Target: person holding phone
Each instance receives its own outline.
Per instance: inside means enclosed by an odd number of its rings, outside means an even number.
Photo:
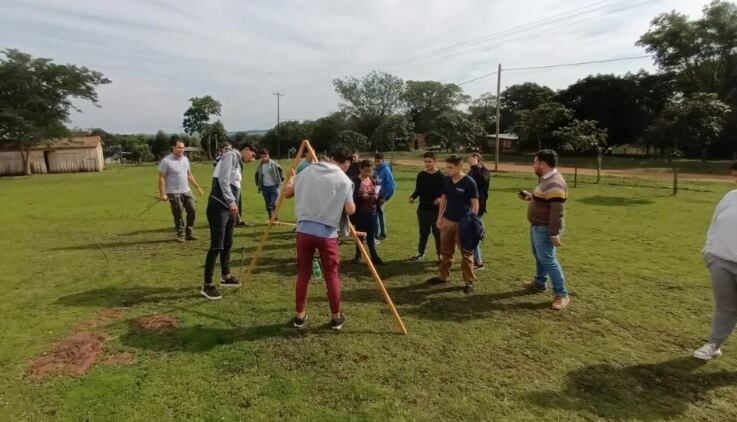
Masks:
[[[384,263],[377,253],[375,238],[378,226],[377,213],[379,192],[381,188],[371,176],[372,164],[370,160],[363,160],[358,163],[359,167],[359,172],[358,176],[352,179],[354,186],[354,202],[356,205],[356,212],[354,215],[356,230],[366,233],[366,241],[373,264],[378,265],[384,265]],[[360,249],[357,244],[355,253],[354,262],[360,262],[361,256]]]
[[[240,287],[240,282],[230,272],[229,266],[234,224],[239,214],[238,199],[240,195],[242,174],[241,167],[243,162],[252,162],[255,158],[255,150],[251,145],[245,144],[240,151],[233,149],[225,151],[218,162],[213,173],[211,193],[209,197],[206,213],[210,229],[210,247],[206,256],[204,276],[204,283],[200,292],[207,299],[216,300],[222,297],[213,283],[213,276],[216,259],[220,256],[221,272],[221,287]]]
[[[555,297],[551,308],[557,310],[565,309],[571,302],[566,288],[563,270],[556,256],[556,248],[562,246],[560,238],[564,222],[564,205],[568,196],[568,187],[563,177],[556,168],[558,156],[554,150],[541,150],[534,155],[533,170],[541,180],[532,193],[525,191],[517,192],[520,199],[529,202],[527,215],[531,226],[530,231],[532,250],[536,265],[536,273],[534,280],[523,285],[526,289],[538,293],[547,291],[546,283],[549,276],[551,280]]]

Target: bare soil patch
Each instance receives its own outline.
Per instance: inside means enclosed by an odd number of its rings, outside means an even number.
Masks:
[[[139,329],[148,330],[158,330],[158,331],[175,329],[179,327],[180,325],[178,318],[174,316],[163,314],[157,314],[139,319],[136,323]]]
[[[134,355],[128,352],[123,352],[117,354],[106,357],[102,362],[107,365],[129,365],[134,363],[135,359]]]
[[[104,334],[86,331],[72,333],[54,347],[50,352],[39,357],[33,361],[28,371],[31,378],[38,379],[54,375],[61,375],[77,377],[82,375],[89,370],[102,353],[102,347],[107,338]]]

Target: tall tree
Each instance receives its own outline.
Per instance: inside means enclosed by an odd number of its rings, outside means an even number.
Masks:
[[[326,150],[332,145],[340,142],[337,136],[343,131],[349,129],[349,126],[347,116],[344,112],[336,112],[316,120],[312,132],[309,136],[310,141],[314,148],[321,151]]]
[[[336,91],[343,101],[341,108],[348,114],[357,118],[359,124],[358,129],[368,137],[389,117],[397,113],[402,105],[402,95],[404,88],[404,81],[398,77],[385,72],[373,71],[360,79],[353,77],[347,77],[343,79],[334,79],[333,84]]]
[[[571,123],[555,131],[552,135],[560,139],[561,145],[567,146],[574,152],[574,188],[577,187],[577,173],[580,155],[590,152],[598,150],[606,145],[607,134],[606,130],[600,129],[595,120],[580,120],[574,119]]]
[[[167,155],[170,150],[170,137],[163,130],[158,130],[155,136],[150,141],[151,151],[156,158],[162,158]]]
[[[370,145],[366,136],[361,133],[348,129],[338,132],[336,139],[336,143],[344,146],[352,151],[357,151],[361,152],[370,150]]]
[[[649,128],[649,134],[652,138],[653,143],[661,148],[671,166],[673,174],[673,196],[678,193],[678,170],[675,158],[682,156],[684,150],[697,150],[706,151],[710,144],[716,140],[723,130],[724,118],[730,110],[729,106],[723,102],[714,93],[697,93],[687,97],[677,97],[668,103],[653,127]]]
[[[9,49],[2,52],[5,58],[0,61],[0,142],[14,144],[22,150],[25,170],[25,174],[31,174],[30,155],[32,148],[50,139],[68,135],[65,125],[69,120],[71,110],[81,111],[73,105],[72,99],[86,100],[99,107],[96,87],[112,82],[99,72],[71,64],[61,65],[53,63],[51,59],[37,58],[14,49]]]
[[[386,118],[382,124],[375,130],[370,139],[373,148],[377,150],[387,150],[391,151],[400,150],[409,150],[410,140],[414,130],[414,122],[404,115],[394,115]]]
[[[555,93],[552,89],[546,86],[541,86],[535,83],[528,82],[521,84],[513,85],[505,89],[501,94],[501,120],[500,125],[502,130],[506,130],[512,127],[514,127],[521,111],[535,109],[541,105],[553,101]]]
[[[489,133],[495,133],[496,117],[496,110],[497,100],[496,96],[490,93],[484,93],[472,101],[468,108],[470,116],[480,122],[488,134]]]
[[[645,47],[648,52],[654,54],[656,62],[662,71],[675,74],[681,90],[688,95],[701,92],[715,93],[722,101],[731,106],[732,112],[727,121],[728,125],[721,140],[732,149],[733,155],[737,156],[737,3],[716,0],[704,7],[702,18],[691,20],[685,15],[674,11],[659,16],[652,20],[650,30],[641,37],[637,44]]]
[[[182,125],[185,132],[191,136],[197,134],[202,138],[203,148],[211,159],[213,158],[212,151],[215,141],[204,135],[209,132],[210,119],[216,116],[221,116],[221,103],[208,95],[203,97],[194,97],[189,99],[191,106],[185,111]]]
[[[215,157],[221,144],[227,140],[227,133],[221,120],[219,119],[213,123],[207,125],[204,133],[202,133],[201,146],[207,154],[209,158]]]
[[[553,148],[557,146],[553,132],[564,126],[570,122],[573,115],[573,111],[556,102],[547,102],[540,105],[533,109],[524,109],[518,113],[517,120],[514,127],[515,131],[526,148],[535,147],[539,150],[544,147]]]
[[[436,123],[437,128],[436,132],[440,137],[433,134],[433,143],[445,141],[446,147],[456,149],[460,147],[475,147],[484,148],[486,141],[486,133],[480,122],[459,111],[454,110],[443,113],[439,116]]]
[[[441,113],[455,109],[459,105],[466,103],[470,100],[469,96],[464,94],[462,88],[455,84],[445,84],[435,81],[407,81],[402,98],[406,105],[410,116],[414,123],[415,129],[418,133],[425,133],[433,129],[433,122]]]

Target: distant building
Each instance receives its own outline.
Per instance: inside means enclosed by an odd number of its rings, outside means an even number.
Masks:
[[[502,153],[520,153],[519,141],[519,137],[517,135],[509,133],[500,133],[499,136],[500,145],[500,149]],[[487,136],[488,141],[488,145],[494,151],[496,144],[496,134],[492,134]]]
[[[38,145],[31,150],[30,163],[31,171],[35,174],[58,173],[87,172],[98,172],[104,169],[104,161],[101,136],[90,136],[88,137],[77,137],[54,140],[47,143]],[[17,147],[5,146],[0,145],[0,176],[25,174],[25,170],[22,152]]]

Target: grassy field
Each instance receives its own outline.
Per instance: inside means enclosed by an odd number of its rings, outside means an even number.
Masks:
[[[668,184],[636,179],[607,179],[600,185],[584,183],[572,191],[561,257],[572,293],[573,305],[563,313],[550,310],[550,296],[521,294],[519,284],[529,279],[534,268],[529,251],[525,207],[513,192],[535,185],[529,174],[504,174],[494,177],[487,221],[490,235],[482,246],[487,263],[473,296],[464,296],[457,266],[450,287],[426,287],[422,282],[435,273],[433,263],[411,264],[405,261],[416,249],[415,215],[406,202],[417,169],[399,168],[397,196],[387,205],[389,239],[380,245],[380,254],[389,264],[380,269],[410,333],[400,336],[365,266],[346,263],[342,268],[347,322],[343,332],[335,333],[326,328],[329,312],[322,284],[313,283],[308,306],[308,331],[298,333],[287,325],[293,314],[294,240],[290,230],[278,228],[254,277],[239,291],[227,291],[221,301],[207,302],[198,295],[208,238],[204,216],[206,200],[199,200],[198,241],[174,244],[169,209],[162,203],[137,219],[156,190],[156,167],[113,167],[100,174],[54,175],[0,179],[0,285],[5,293],[0,305],[0,420],[474,420],[659,420],[718,421],[737,420],[737,345],[728,344],[723,359],[704,364],[689,357],[708,335],[711,306],[709,281],[699,254],[714,205],[733,185],[686,182],[677,198],[671,197]],[[94,329],[109,336],[105,353],[129,352],[136,360],[130,365],[96,365],[81,378],[52,377],[37,381],[26,375],[31,362],[78,326],[108,308],[121,309],[123,315]],[[142,332],[133,321],[157,313],[178,316],[182,327],[171,331]],[[251,185],[253,165],[247,166],[245,212],[250,223],[265,221],[263,203]],[[234,257],[251,256],[263,227],[237,228]],[[200,164],[193,169],[203,185],[208,185],[212,167]],[[289,201],[281,218],[290,221],[294,204]],[[341,246],[344,259],[352,256],[352,245]],[[97,242],[109,256],[109,266]]]

